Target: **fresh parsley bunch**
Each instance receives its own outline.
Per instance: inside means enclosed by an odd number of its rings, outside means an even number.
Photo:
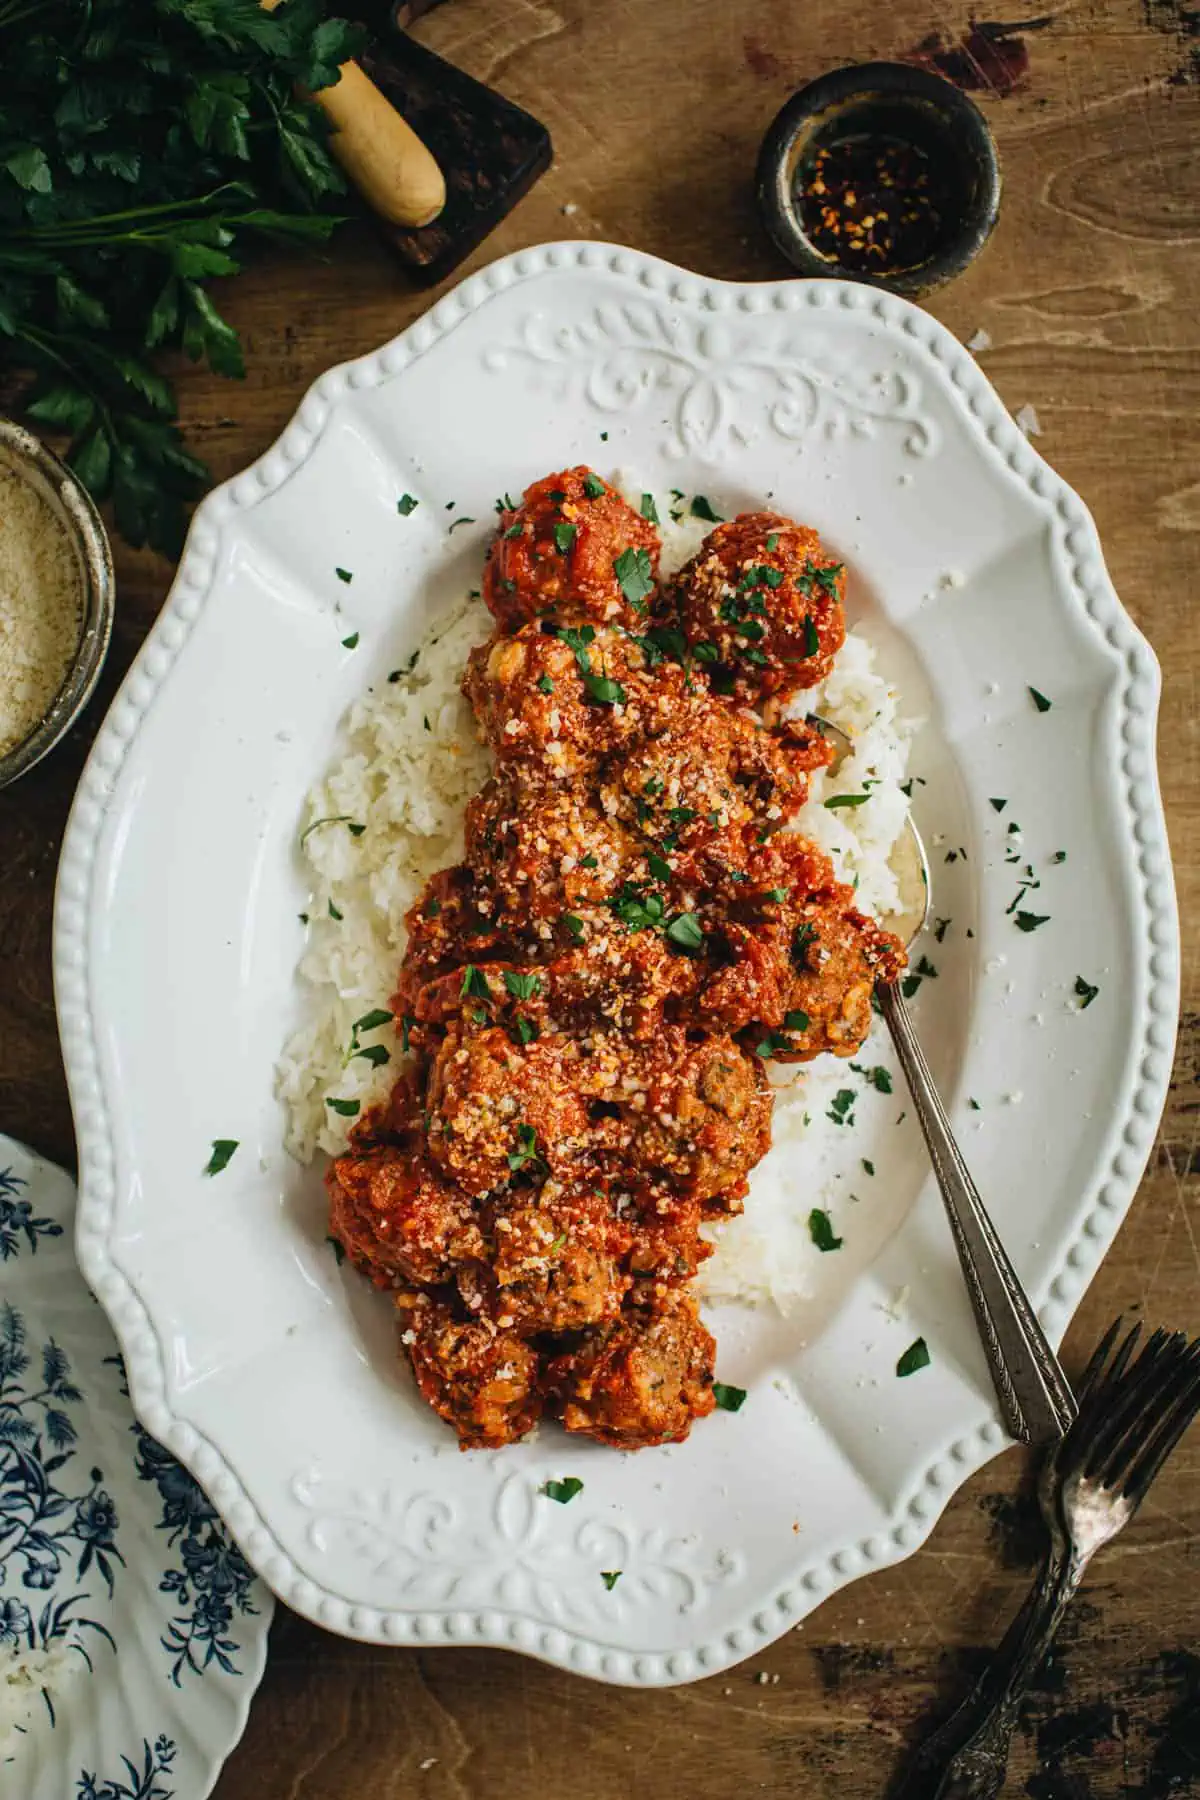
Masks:
[[[359,28],[323,15],[319,0],[287,0],[269,14],[254,0],[0,0],[0,375],[15,381],[28,417],[70,435],[69,461],[97,501],[111,497],[118,529],[131,542],[175,554],[182,540],[186,505],[202,491],[209,473],[182,445],[172,387],[147,355],[174,346],[227,377],[244,374],[240,342],[204,285],[210,277],[234,274],[254,238],[324,241],[338,218],[330,211],[345,185],[328,151],[322,114],[297,90],[315,91],[338,80],[338,66],[361,48]]]

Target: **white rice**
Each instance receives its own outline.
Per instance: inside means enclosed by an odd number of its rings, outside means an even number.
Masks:
[[[459,681],[470,649],[490,636],[491,619],[480,599],[466,599],[436,625],[411,672],[368,693],[350,709],[339,757],[307,798],[303,851],[313,878],[308,943],[299,965],[307,1019],[283,1047],[276,1088],[287,1109],[286,1147],[302,1161],[343,1151],[355,1119],[327,1107],[327,1098],[358,1102],[360,1111],[387,1097],[401,1049],[391,1024],[362,1034],[363,1044],[386,1046],[391,1058],[379,1067],[350,1054],[354,1023],[374,1009],[387,1009],[405,944],[404,915],[433,873],[462,857],[465,805],[490,774],[491,755],[479,742]],[[841,879],[856,883],[861,908],[883,919],[901,909],[902,897],[889,861],[905,824],[909,803],[902,791],[914,723],[900,718],[898,695],[875,669],[875,652],[866,637],[851,631],[829,677],[793,707],[799,714],[818,710],[854,740],[837,773],[821,772],[795,824],[830,855]],[[812,1254],[806,1203],[786,1202],[753,1176],[746,1214],[715,1233],[719,1248],[703,1270],[701,1290],[713,1298],[772,1301],[784,1310],[806,1289],[800,1271]],[[776,1068],[775,1142],[791,1146],[810,1134],[845,1075],[845,1063],[826,1056],[810,1066]],[[689,517],[673,523],[662,500],[663,573],[669,573],[694,553],[711,526]],[[830,811],[822,802],[835,793],[860,791],[872,782],[868,804]],[[636,504],[639,489],[622,481]]]

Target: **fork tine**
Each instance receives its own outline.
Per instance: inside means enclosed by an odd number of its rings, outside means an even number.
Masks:
[[[1076,1385],[1077,1399],[1081,1410],[1090,1396],[1109,1353],[1124,1321],[1124,1315],[1118,1315],[1092,1354]],[[1140,1322],[1135,1324],[1127,1339],[1127,1345],[1141,1329]]]
[[[1129,1366],[1130,1339],[1126,1340],[1113,1364],[1117,1372],[1099,1384],[1094,1396],[1084,1437],[1087,1449],[1086,1473],[1098,1479],[1130,1430],[1136,1430],[1143,1415],[1146,1396],[1157,1388],[1163,1361],[1173,1341],[1171,1334],[1157,1328],[1146,1342],[1136,1360]],[[1175,1334],[1179,1342],[1183,1342],[1182,1334]]]
[[[1155,1346],[1153,1338],[1127,1375],[1124,1392],[1113,1407],[1109,1429],[1098,1438],[1087,1472],[1106,1487],[1119,1487],[1126,1473],[1142,1453],[1173,1403],[1178,1386],[1187,1379],[1185,1362],[1190,1347],[1183,1333],[1162,1334],[1162,1341]]]
[[[1130,1471],[1124,1483],[1124,1492],[1135,1504],[1139,1504],[1165,1462],[1200,1410],[1200,1338],[1191,1344],[1184,1367],[1185,1378],[1181,1381],[1171,1406]]]

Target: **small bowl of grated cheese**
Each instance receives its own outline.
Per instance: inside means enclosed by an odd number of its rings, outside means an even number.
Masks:
[[[26,429],[0,418],[0,787],[6,786],[38,762],[67,731],[92,694],[108,649],[113,617],[114,577],[107,533],[90,498],[73,473]]]

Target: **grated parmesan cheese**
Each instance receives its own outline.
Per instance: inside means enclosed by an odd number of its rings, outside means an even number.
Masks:
[[[63,685],[79,645],[82,629],[79,569],[67,531],[41,493],[17,471],[0,463],[0,757],[17,748],[43,720]]]

